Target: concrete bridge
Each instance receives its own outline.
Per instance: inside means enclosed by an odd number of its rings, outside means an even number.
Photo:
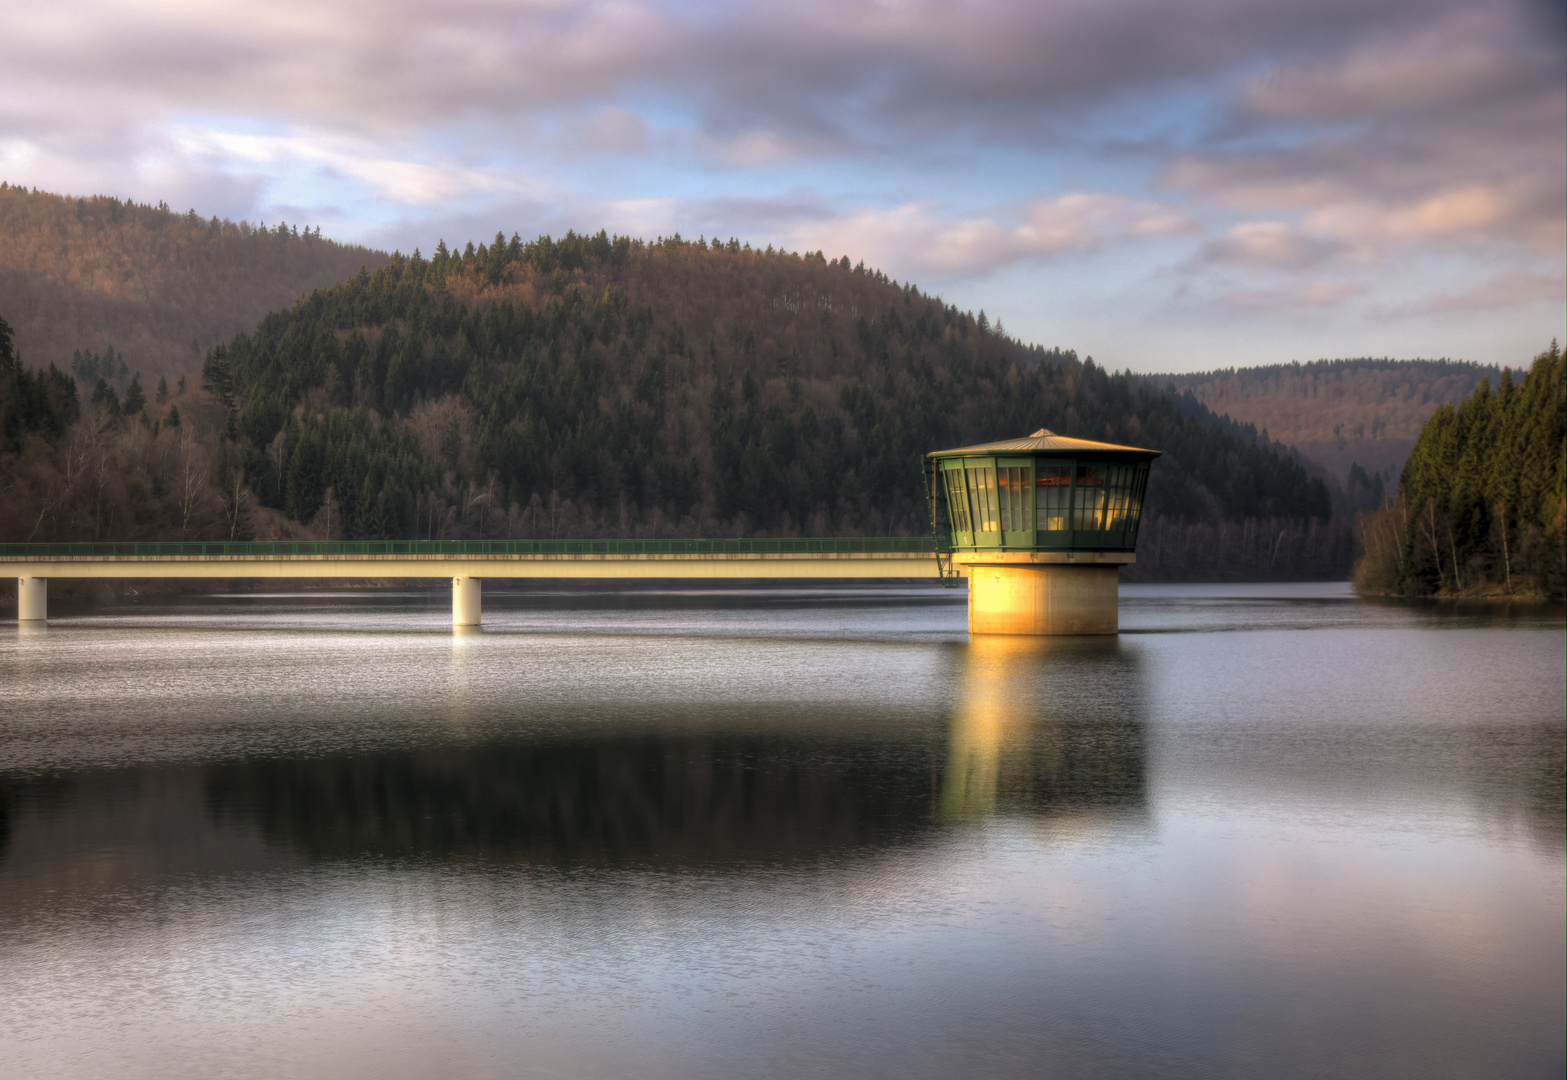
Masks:
[[[891,538],[676,540],[339,541],[0,544],[0,563],[18,576],[18,618],[22,621],[46,620],[48,578],[194,578],[239,579],[446,578],[453,583],[453,625],[479,625],[482,616],[481,583],[484,579],[685,579],[697,580],[920,579],[956,584],[956,570],[930,537]]]
[[[1132,563],[1149,471],[1158,451],[1068,437],[1042,428],[1028,436],[934,452],[924,458],[932,537],[691,540],[346,541],[0,544],[0,563],[16,568],[19,622],[47,619],[47,578],[451,578],[454,626],[481,623],[481,581],[486,578],[657,579],[935,579],[947,586],[967,577],[970,633],[1010,635],[1117,634],[1119,567]]]

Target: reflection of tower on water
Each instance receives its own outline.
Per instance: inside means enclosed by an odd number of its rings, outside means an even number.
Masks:
[[[1015,757],[1026,719],[1009,699],[1011,688],[994,675],[1005,675],[1007,666],[1033,639],[985,636],[971,640],[964,665],[960,669],[956,706],[952,722],[940,797],[941,815],[946,818],[981,816],[994,812],[997,801],[997,788],[1003,752]]]
[[[955,702],[939,787],[938,814],[947,821],[978,818],[1001,812],[1079,821],[1146,816],[1146,741],[1144,696],[1137,652],[1122,647],[1115,639],[976,636],[963,649],[957,669]]]

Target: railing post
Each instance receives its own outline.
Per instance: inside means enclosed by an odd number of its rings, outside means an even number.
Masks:
[[[452,621],[454,626],[480,626],[482,617],[481,604],[481,580],[475,577],[463,576],[455,576],[452,580]]]
[[[18,622],[47,621],[47,579],[40,577],[18,577]]]

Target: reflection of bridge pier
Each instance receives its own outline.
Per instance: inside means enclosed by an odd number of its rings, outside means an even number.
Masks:
[[[1007,810],[1043,817],[1141,815],[1145,812],[1147,756],[1143,698],[1136,654],[1121,649],[1115,639],[1073,639],[990,635],[974,637],[964,649],[955,680],[956,697],[938,798],[938,813],[947,820],[978,818]]]

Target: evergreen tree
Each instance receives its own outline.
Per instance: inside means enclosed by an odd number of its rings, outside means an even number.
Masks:
[[[146,398],[140,383],[139,371],[132,379],[123,400],[122,410],[125,416],[132,416],[140,412],[146,404]]]
[[[91,404],[101,406],[111,419],[119,419],[122,414],[121,404],[118,396],[113,387],[108,384],[104,378],[100,377],[93,390],[90,399]]]

